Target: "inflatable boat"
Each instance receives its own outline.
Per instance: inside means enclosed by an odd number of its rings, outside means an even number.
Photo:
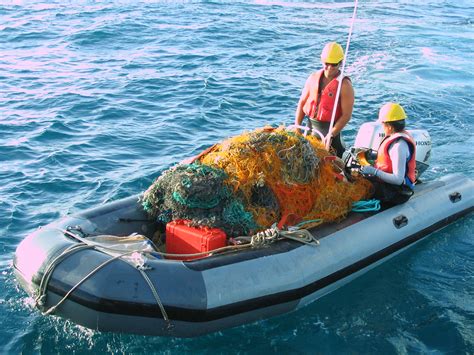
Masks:
[[[14,272],[22,288],[33,297],[37,306],[43,313],[57,315],[94,330],[180,337],[192,337],[259,320],[295,310],[327,294],[385,261],[438,230],[473,211],[474,201],[474,182],[465,176],[454,174],[416,185],[414,194],[409,201],[401,205],[376,211],[352,212],[342,222],[325,224],[309,230],[310,238],[304,243],[288,238],[279,238],[270,244],[243,246],[238,244],[201,255],[195,259],[165,258],[158,247],[150,242],[163,227],[155,220],[150,220],[140,201],[140,194],[68,216],[41,228],[25,238],[18,247],[14,259]]]

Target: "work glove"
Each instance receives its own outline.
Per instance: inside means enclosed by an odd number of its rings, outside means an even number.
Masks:
[[[367,176],[376,176],[378,169],[377,169],[372,166],[368,165],[369,166],[361,166],[360,171],[362,175]]]

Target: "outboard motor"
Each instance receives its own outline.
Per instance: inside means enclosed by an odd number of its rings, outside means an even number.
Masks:
[[[352,156],[360,160],[362,155],[362,159],[375,160],[376,156],[376,152],[385,135],[382,124],[377,122],[368,122],[361,125],[355,140],[354,146],[346,157],[346,163]],[[419,178],[422,173],[428,169],[431,152],[431,138],[427,130],[416,129],[418,130],[407,130],[414,139],[416,144],[416,177]]]

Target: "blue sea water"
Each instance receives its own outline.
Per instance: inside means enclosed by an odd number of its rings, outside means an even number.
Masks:
[[[21,239],[33,230],[64,215],[143,191],[162,170],[226,137],[269,124],[291,124],[302,85],[311,71],[318,70],[320,49],[328,41],[346,42],[354,3],[338,1],[302,2],[267,1],[239,2],[201,1],[173,2],[29,2],[13,1],[0,3],[0,353],[238,353],[385,354],[427,353],[434,354],[474,354],[474,219],[471,215],[437,232],[428,239],[330,295],[294,313],[192,339],[165,338],[95,332],[54,317],[44,317],[31,306],[31,301],[16,283],[12,270],[12,256]],[[473,178],[474,78],[474,6],[471,1],[360,1],[346,68],[353,81],[357,97],[353,117],[345,131],[346,142],[352,142],[361,123],[374,120],[381,105],[388,101],[399,101],[406,109],[411,127],[429,129],[433,142],[432,161],[423,179],[435,179],[455,170]]]

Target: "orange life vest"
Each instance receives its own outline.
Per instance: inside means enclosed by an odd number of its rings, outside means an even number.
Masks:
[[[409,146],[410,156],[406,166],[405,177],[409,177],[408,178],[413,185],[416,179],[415,175],[416,161],[416,145],[412,137],[406,131],[402,131],[388,136],[383,139],[380,145],[378,150],[377,159],[375,163],[375,167],[387,173],[393,173],[393,169],[392,162],[389,155],[389,149],[391,145],[399,139],[403,139],[407,142]]]
[[[337,89],[339,81],[339,76],[331,80],[331,82],[327,84],[321,93],[319,98],[319,86],[324,70],[322,69],[311,75],[307,83],[309,87],[309,95],[303,107],[303,111],[309,118],[324,122],[330,122],[335,101]],[[335,122],[342,116],[341,100],[339,98],[335,116]],[[343,77],[349,79],[349,77]]]

